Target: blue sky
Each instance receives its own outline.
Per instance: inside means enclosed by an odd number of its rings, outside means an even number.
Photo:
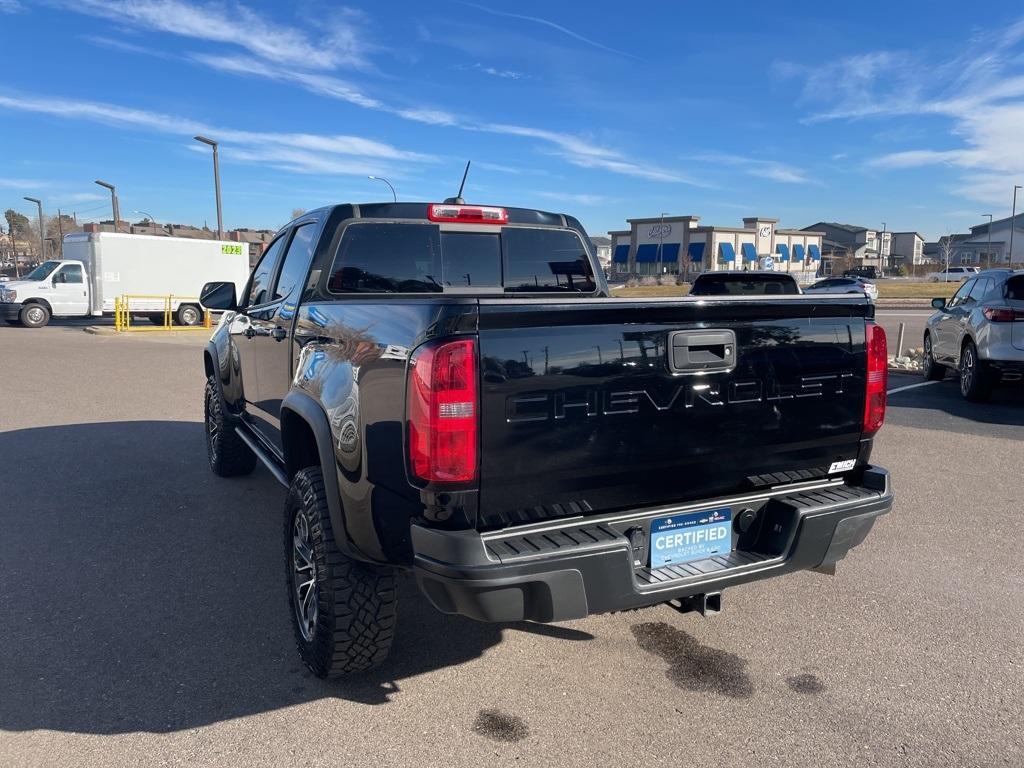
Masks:
[[[111,216],[96,177],[117,183],[123,219],[145,210],[159,221],[215,223],[209,150],[190,138],[201,132],[221,140],[225,226],[277,228],[293,210],[333,202],[387,199],[388,189],[366,175],[387,176],[404,199],[439,200],[455,192],[465,159],[474,161],[465,197],[475,202],[539,207],[575,213],[593,235],[624,227],[626,217],[694,213],[710,224],[735,225],[746,215],[774,216],[791,228],[827,219],[924,233],[929,239],[982,221],[981,213],[1008,216],[1013,183],[1024,183],[1024,10],[1018,2],[955,2],[765,3],[458,2],[325,3],[307,0],[286,4],[154,0],[0,1],[5,67],[0,83],[0,207],[34,212],[22,195],[42,197],[50,214],[59,206],[87,220]]]

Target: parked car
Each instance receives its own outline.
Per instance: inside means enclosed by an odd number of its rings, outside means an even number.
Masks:
[[[862,266],[854,267],[843,272],[842,277],[860,277],[871,280],[878,279],[884,277],[884,273],[882,269],[873,265],[871,266]]]
[[[861,277],[831,277],[814,283],[802,290],[806,294],[859,294],[867,296],[872,301],[878,300],[878,287]]]
[[[979,268],[971,266],[952,266],[936,272],[929,273],[925,278],[931,282],[959,282],[979,273]]]
[[[793,276],[785,272],[761,271],[736,271],[705,272],[697,276],[690,289],[690,295],[701,296],[721,296],[734,295],[757,296],[784,295],[797,295],[801,293],[798,283]]]
[[[377,666],[387,657],[396,630],[396,572],[411,570],[422,593],[438,610],[489,622],[560,621],[666,603],[680,611],[717,612],[723,588],[808,568],[831,570],[893,504],[888,473],[868,463],[873,438],[884,421],[887,361],[885,335],[863,296],[612,299],[586,234],[576,218],[537,210],[467,205],[459,201],[336,205],[309,212],[285,226],[267,248],[245,286],[215,282],[202,290],[204,306],[226,311],[204,352],[206,446],[211,470],[222,477],[249,474],[259,460],[288,491],[283,511],[283,551],[292,626],[301,659],[317,676],[332,676]]]
[[[1024,271],[988,270],[966,281],[948,301],[944,298],[932,299],[932,305],[937,311],[927,320],[923,343],[924,354],[923,369],[925,377],[930,380],[942,380],[949,368],[959,372],[961,394],[970,401],[983,401],[988,399],[994,386],[1002,382],[1019,382],[1024,376]]]

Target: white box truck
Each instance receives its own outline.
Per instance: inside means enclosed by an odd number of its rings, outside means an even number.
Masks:
[[[63,241],[63,260],[46,261],[22,279],[0,284],[0,317],[10,323],[33,327],[45,326],[52,317],[80,317],[113,314],[116,297],[127,295],[163,297],[171,296],[171,306],[176,323],[194,326],[202,321],[202,312],[197,299],[204,283],[219,281],[231,282],[244,287],[249,275],[248,247],[244,244],[234,242],[100,232],[67,234]],[[133,300],[129,304],[131,313],[147,315],[155,322],[162,323],[165,300],[154,298]]]

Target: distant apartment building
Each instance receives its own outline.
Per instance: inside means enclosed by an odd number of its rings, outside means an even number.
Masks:
[[[804,230],[823,233],[822,249],[827,259],[851,258],[859,265],[889,266],[888,261],[891,251],[893,233],[889,232],[880,233],[876,230],[861,226],[834,222],[817,222]]]
[[[994,266],[1018,265],[1024,262],[1024,213],[1016,215],[1013,222],[1012,253],[1010,252],[1011,242],[1011,217],[992,221],[991,225],[987,222],[970,227],[970,232],[950,236],[953,242],[950,251],[950,263],[959,265]],[[937,244],[939,252],[947,238],[940,238]],[[940,260],[944,260],[945,255],[940,252]]]
[[[924,249],[925,241],[922,235],[916,232],[891,232],[890,253],[894,266],[916,266],[924,263]]]
[[[769,268],[799,274],[803,277],[813,276],[820,266],[822,255],[822,232],[778,228],[778,219],[766,217],[744,217],[742,227],[701,225],[699,215],[628,219],[629,229],[611,231],[611,275],[678,275],[689,276],[708,271]]]
[[[610,269],[611,261],[611,238],[600,236],[590,238],[591,242],[594,247],[600,266],[606,272]]]

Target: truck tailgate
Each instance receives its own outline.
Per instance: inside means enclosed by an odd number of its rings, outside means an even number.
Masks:
[[[865,393],[865,319],[873,315],[873,307],[861,298],[799,296],[774,299],[706,299],[566,301],[538,299],[480,301],[481,411],[480,527],[486,529],[539,520],[699,499],[825,477],[840,463],[859,458]]]

